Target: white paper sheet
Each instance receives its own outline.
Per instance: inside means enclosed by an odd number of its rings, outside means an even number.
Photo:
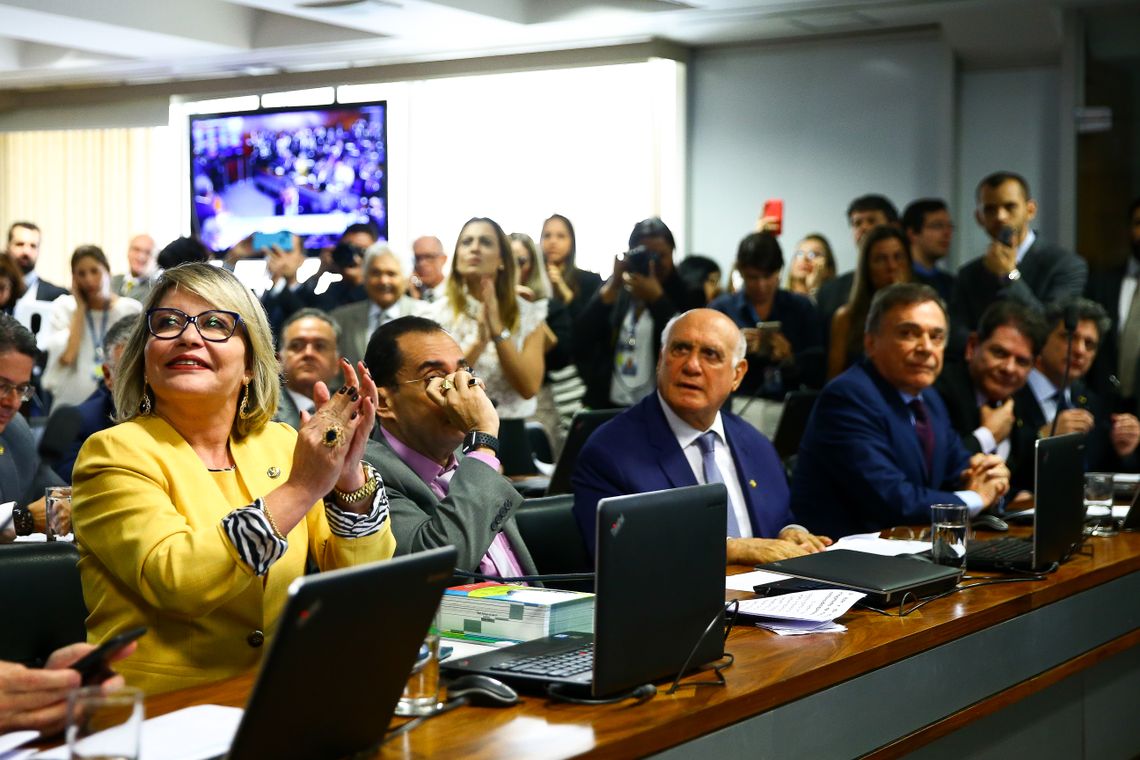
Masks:
[[[16,753],[14,750],[35,739],[39,736],[39,732],[32,730],[25,730],[23,731],[15,731],[0,735],[0,760],[7,760],[11,757],[22,757],[32,753],[25,750]]]
[[[757,617],[773,618],[780,620],[807,621],[819,623],[829,622],[846,613],[857,602],[866,595],[855,591],[836,589],[820,589],[740,601],[739,613]]]
[[[833,622],[818,623],[809,621],[756,621],[754,626],[771,631],[781,636],[798,635],[821,633],[841,633],[847,630],[846,626]]]
[[[790,576],[759,570],[755,570],[747,573],[726,576],[726,589],[741,591],[752,592],[755,586],[785,580]]]
[[[143,724],[140,746],[140,760],[205,760],[225,753],[231,745],[243,712],[241,708],[212,705],[198,705],[146,720]],[[65,744],[35,755],[36,760],[69,760],[69,751]]]
[[[835,549],[844,549],[886,556],[895,556],[903,554],[912,554],[931,550],[931,541],[901,540],[879,538],[879,533],[868,533],[866,534],[855,534],[838,539],[828,550]]]

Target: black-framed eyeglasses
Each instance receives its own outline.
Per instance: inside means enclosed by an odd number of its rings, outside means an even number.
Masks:
[[[212,342],[225,342],[231,337],[243,319],[237,312],[221,310],[207,310],[193,317],[175,308],[152,308],[146,312],[148,330],[155,338],[163,340],[174,340],[182,334],[191,322],[204,340]]]
[[[0,380],[0,398],[5,398],[14,392],[17,393],[21,403],[31,400],[34,394],[34,387],[29,383],[12,384],[6,381]]]

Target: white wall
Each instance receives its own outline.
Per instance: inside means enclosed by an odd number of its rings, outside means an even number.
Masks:
[[[751,230],[765,198],[780,197],[785,201],[785,231],[780,240],[787,260],[796,241],[809,231],[822,231],[832,244],[842,271],[854,265],[855,254],[845,216],[846,205],[856,196],[873,192],[887,195],[901,210],[909,200],[922,196],[953,197],[954,67],[951,52],[935,33],[917,37],[835,40],[764,47],[755,46],[705,50],[695,53],[690,64],[690,249],[731,265],[740,239]]]
[[[1057,242],[1061,215],[1074,216],[1076,208],[1061,208],[1060,169],[1058,159],[1060,149],[1059,66],[1034,68],[962,72],[959,78],[958,133],[958,174],[957,215],[958,249],[964,261],[981,254],[988,244],[988,238],[973,219],[976,185],[986,175],[999,170],[1015,171],[1025,177],[1038,204],[1038,214],[1033,226],[1043,238]]]

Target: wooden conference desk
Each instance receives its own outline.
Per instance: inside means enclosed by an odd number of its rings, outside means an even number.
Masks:
[[[663,756],[818,758],[914,754],[920,757],[1132,757],[1140,754],[1140,726],[1135,707],[1140,685],[1140,535],[1090,539],[1091,556],[1077,556],[1044,581],[1001,584],[967,590],[929,604],[903,619],[857,610],[842,618],[847,633],[783,637],[753,628],[736,628],[726,644],[737,660],[726,672],[728,687],[685,688],[673,697],[660,694],[646,704],[591,707],[556,704],[528,696],[520,706],[505,709],[465,707],[435,719],[386,744],[378,757],[527,758]],[[247,677],[148,699],[149,716],[203,701],[242,706],[253,679]]]

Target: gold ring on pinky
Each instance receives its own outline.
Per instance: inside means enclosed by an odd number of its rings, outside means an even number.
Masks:
[[[450,379],[445,378],[442,382],[440,386],[441,393],[451,389],[453,386]]]
[[[329,426],[325,431],[323,436],[322,443],[327,447],[332,448],[341,446],[345,441],[344,429],[339,425],[335,424]]]

